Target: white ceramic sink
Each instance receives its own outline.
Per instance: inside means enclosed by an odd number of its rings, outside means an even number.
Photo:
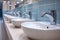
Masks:
[[[21,27],[21,23],[26,22],[32,22],[32,20],[31,19],[23,18],[17,18],[15,19],[11,19],[12,23],[17,27]]]
[[[4,19],[10,22],[11,22],[11,19],[21,18],[19,17],[12,16],[10,15],[4,14],[3,17]]]
[[[33,39],[40,39],[38,40],[42,39],[45,40],[46,39],[50,39],[48,40],[53,39],[58,39],[56,40],[60,39],[60,25],[50,25],[50,23],[48,22],[25,22],[21,24],[23,30],[25,34],[29,37]]]
[[[21,18],[13,16],[9,17],[8,16],[8,20],[10,23],[12,19],[21,19]]]
[[[8,18],[6,18],[10,15],[4,14],[3,13],[3,18],[8,21]]]

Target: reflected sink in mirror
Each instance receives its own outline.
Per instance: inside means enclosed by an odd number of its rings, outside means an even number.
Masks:
[[[21,24],[23,30],[26,35],[30,38],[35,39],[40,39],[38,40],[42,39],[44,40],[47,39],[60,39],[60,24],[58,25],[59,24],[55,25],[50,25],[50,23],[48,22],[25,22]]]
[[[25,18],[18,18],[14,19],[11,19],[11,22],[17,27],[21,27],[21,23],[26,22],[32,22],[33,20]]]

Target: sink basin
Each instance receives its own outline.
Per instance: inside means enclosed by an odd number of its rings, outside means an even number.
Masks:
[[[8,22],[9,18],[16,18],[16,17],[6,14],[4,14],[3,16]]]
[[[22,19],[20,17],[10,16],[9,18],[8,16],[8,20],[11,24],[11,20],[14,19]]]
[[[3,16],[4,19],[10,22],[11,22],[11,19],[21,18],[19,17],[13,16],[5,14]]]
[[[10,15],[4,14],[3,13],[3,17],[7,22],[8,20],[8,18],[6,18]]]
[[[23,18],[17,18],[15,19],[11,19],[12,23],[17,27],[21,27],[21,23],[26,22],[31,22],[32,20],[31,19]]]
[[[34,39],[39,39],[37,40],[44,39],[42,40],[50,39],[48,40],[53,39],[60,39],[60,24],[58,25],[59,24],[55,25],[50,25],[50,23],[48,22],[25,22],[21,24],[22,28],[24,32],[29,38]]]

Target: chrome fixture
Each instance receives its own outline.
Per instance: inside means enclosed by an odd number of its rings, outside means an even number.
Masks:
[[[18,17],[22,17],[22,13],[19,11],[17,11],[17,15]]]
[[[32,19],[32,14],[30,10],[29,13],[30,19]]]
[[[24,15],[28,17],[30,20],[32,16],[31,15],[31,11],[27,11],[29,12],[25,12],[21,15]]]
[[[49,13],[45,12],[41,14],[43,15],[40,17],[47,16],[49,18],[52,25],[56,24],[56,11],[55,10],[51,10],[51,12]]]

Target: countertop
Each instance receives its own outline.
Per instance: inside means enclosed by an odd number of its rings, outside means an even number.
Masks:
[[[30,39],[26,36],[21,28],[15,28],[15,27],[12,23],[8,23],[10,22],[4,20],[5,25],[6,29],[9,39],[10,40],[32,40]]]

